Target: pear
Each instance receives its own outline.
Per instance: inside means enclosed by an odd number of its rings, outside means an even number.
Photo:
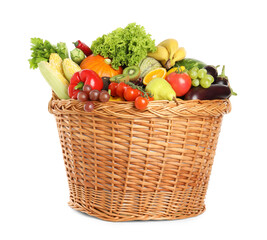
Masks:
[[[176,94],[172,87],[165,79],[161,78],[154,78],[148,83],[145,89],[146,91],[151,93],[153,96],[155,101],[156,100],[168,100],[172,101],[174,97],[175,98],[176,98]]]

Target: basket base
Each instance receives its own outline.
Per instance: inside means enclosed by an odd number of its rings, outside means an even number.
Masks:
[[[128,191],[112,191],[101,189],[93,189],[89,187],[69,182],[70,190],[70,199],[69,206],[76,210],[98,218],[104,220],[116,222],[121,221],[148,220],[163,220],[182,219],[192,217],[199,215],[205,211],[204,199],[206,190],[206,186],[190,187],[184,190],[168,191],[148,191],[144,192]]]
[[[72,209],[85,213],[90,216],[92,216],[102,220],[114,222],[134,221],[139,220],[139,221],[152,220],[172,220],[189,218],[194,217],[200,215],[205,212],[206,208],[204,204],[202,209],[201,209],[197,212],[193,214],[187,215],[183,215],[179,214],[171,216],[166,216],[150,215],[128,216],[121,216],[113,217],[94,208],[90,209],[84,208],[81,204],[73,202],[71,199],[68,203],[68,204]]]

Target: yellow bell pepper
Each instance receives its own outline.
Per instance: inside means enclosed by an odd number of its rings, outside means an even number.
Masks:
[[[166,76],[167,76],[171,73],[176,71],[179,69],[177,67],[173,67],[175,68],[171,68],[167,73]],[[185,67],[184,66],[180,66],[179,70],[182,71],[186,70],[185,69]]]
[[[124,101],[124,99],[120,97],[113,97],[111,95],[109,101]]]

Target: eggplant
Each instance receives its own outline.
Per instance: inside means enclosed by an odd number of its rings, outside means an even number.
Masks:
[[[215,83],[213,84],[226,85],[228,86],[229,85],[229,81],[227,79],[220,77],[219,77],[214,81]]]
[[[214,84],[216,84],[229,85],[228,77],[225,75],[225,65],[223,65],[222,72],[219,76],[218,75],[214,82]]]
[[[231,91],[231,95],[237,96],[237,93],[233,91],[233,90],[230,85],[228,78],[225,74],[225,65],[223,65],[222,72],[217,78],[214,82],[214,84],[216,84],[225,85],[229,87]]]
[[[210,65],[208,65],[203,68],[207,70],[207,74],[212,75],[214,79],[214,81],[216,81],[218,74],[217,67],[218,69],[219,65],[215,67],[216,66]]]
[[[104,90],[108,91],[108,87],[110,83],[110,77],[103,76],[102,79],[103,83],[103,87],[102,90]]]
[[[184,99],[187,100],[197,100],[195,99],[204,100],[225,99],[229,98],[231,95],[231,90],[229,86],[227,85],[212,84],[209,88],[203,88],[200,86],[191,88],[187,94],[186,94]]]

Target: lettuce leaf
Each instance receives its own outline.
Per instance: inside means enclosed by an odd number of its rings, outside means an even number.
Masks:
[[[106,58],[110,58],[112,60],[111,65],[114,69],[118,69],[119,66],[131,66],[138,65],[141,60],[146,57],[148,52],[152,52],[156,51],[155,40],[151,40],[151,35],[146,33],[145,28],[135,23],[130,23],[124,28],[118,28],[110,33],[101,37],[97,38],[91,45],[91,49],[94,55],[98,54]]]

